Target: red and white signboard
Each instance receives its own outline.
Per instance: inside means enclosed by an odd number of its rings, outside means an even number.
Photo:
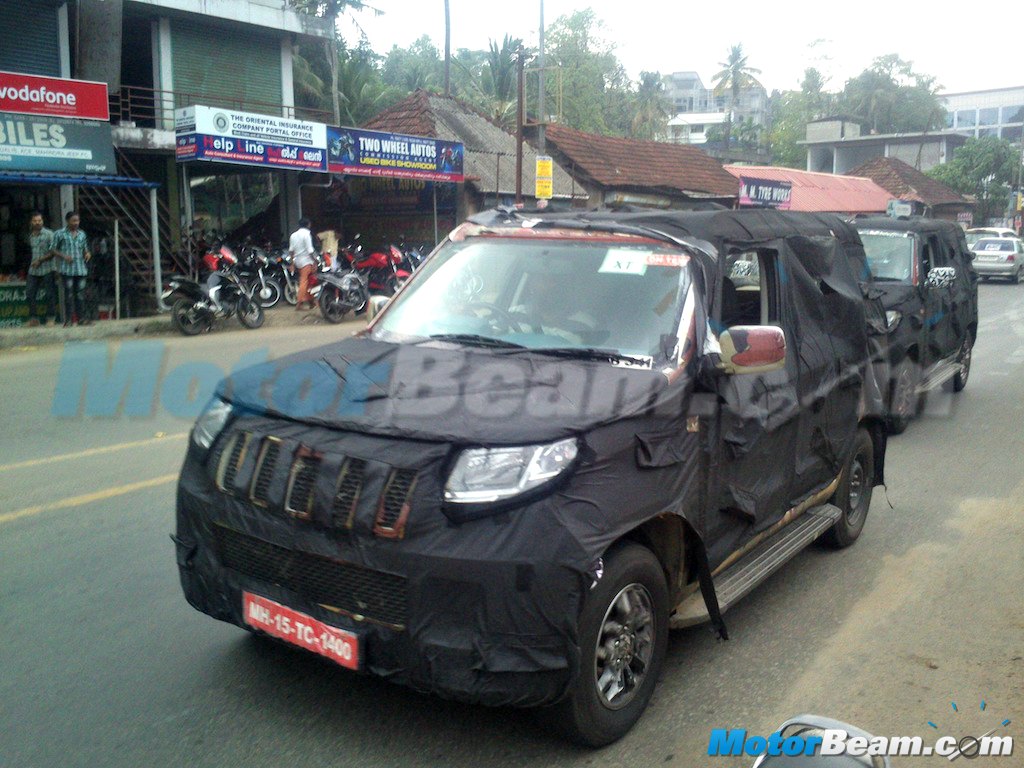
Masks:
[[[108,121],[109,111],[107,84],[98,82],[52,78],[0,71],[0,112]]]
[[[326,624],[314,618],[271,600],[248,592],[243,592],[243,607],[245,623],[270,635],[332,660],[344,667],[355,670],[360,669],[359,638],[356,634]]]

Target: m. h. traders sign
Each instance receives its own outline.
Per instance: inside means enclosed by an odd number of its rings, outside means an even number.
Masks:
[[[791,206],[792,184],[786,181],[754,178],[740,176],[739,203],[741,207],[764,207],[788,210]]]
[[[0,72],[0,112],[107,121],[109,116],[107,84],[98,82],[52,78],[9,72]]]
[[[201,160],[327,173],[326,125],[275,116],[238,112],[233,110],[200,106],[175,109],[176,157],[178,161]]]
[[[420,179],[426,181],[459,182],[464,181],[464,148],[462,144],[429,138],[341,127],[328,127],[329,169],[331,173],[397,178]]]
[[[52,118],[8,115],[0,117],[0,170],[98,174],[117,174],[110,125],[106,123],[88,123]]]

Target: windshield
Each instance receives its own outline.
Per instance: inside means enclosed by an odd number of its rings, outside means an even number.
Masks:
[[[483,345],[489,340],[531,349],[599,348],[630,356],[664,359],[675,343],[680,313],[680,298],[690,289],[689,257],[678,249],[635,238],[550,238],[534,236],[478,236],[445,245],[374,326],[373,336],[384,340],[437,337]],[[672,338],[666,348],[661,338],[667,334]]]
[[[972,246],[972,250],[979,252],[1013,252],[1015,246],[1014,241],[1009,239],[995,239],[989,238],[979,240]]]
[[[913,274],[914,246],[914,236],[908,233],[884,232],[861,232],[860,235],[863,242],[870,269],[874,278],[881,281],[911,282]]]

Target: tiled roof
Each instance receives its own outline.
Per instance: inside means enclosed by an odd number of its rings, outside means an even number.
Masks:
[[[927,206],[955,204],[966,204],[967,202],[960,194],[943,183],[930,177],[906,163],[895,158],[878,157],[868,161],[851,172],[850,174],[870,178],[890,193],[893,197],[908,201],[920,202]]]
[[[787,181],[792,183],[791,210],[808,212],[857,213],[885,212],[892,195],[869,178],[802,171],[784,167],[727,165],[726,170],[736,178],[742,177],[770,180]]]
[[[362,127],[366,129],[423,136],[464,143],[465,149],[464,171],[467,181],[483,193],[510,195],[515,193],[515,164],[516,146],[515,137],[469,105],[456,99],[417,90],[407,98],[378,114]],[[571,198],[574,188],[577,197],[586,197],[585,193],[556,162],[553,171],[554,197]],[[524,141],[522,184],[523,194],[530,197],[533,193],[536,151]]]
[[[563,163],[584,180],[589,179],[603,187],[682,192],[692,196],[735,197],[739,194],[736,181],[726,172],[718,161],[693,146],[601,136],[582,132],[562,125],[553,124],[546,128],[546,139],[563,157]]]

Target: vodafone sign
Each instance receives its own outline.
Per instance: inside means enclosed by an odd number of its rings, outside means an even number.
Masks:
[[[0,71],[0,112],[109,121],[109,109],[106,83],[44,77]]]

